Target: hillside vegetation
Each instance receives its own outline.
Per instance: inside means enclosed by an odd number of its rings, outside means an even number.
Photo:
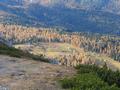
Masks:
[[[120,62],[119,64],[120,58],[120,37],[118,36],[107,35],[95,34],[88,33],[70,32],[66,32],[60,29],[52,28],[39,28],[27,27],[16,25],[9,25],[1,24],[0,27],[1,27],[0,31],[2,36],[7,40],[12,42],[16,48],[23,50],[36,55],[38,56],[42,54],[51,60],[55,61],[55,63],[62,65],[71,66],[75,66],[81,64],[95,64],[101,66],[102,66],[105,64],[103,63],[107,63],[108,67],[112,69],[113,70],[120,69]]]
[[[28,43],[32,45],[33,44],[39,45],[40,42],[47,43],[66,43],[74,46],[78,48],[82,48],[87,52],[94,52],[98,54],[102,54],[112,58],[113,59],[117,61],[120,61],[120,38],[119,36],[105,35],[98,34],[84,33],[75,32],[73,33],[62,31],[60,29],[48,28],[34,28],[26,27],[15,25],[5,25],[1,24],[0,27],[1,27],[0,31],[6,39],[10,40],[14,43],[12,44],[24,44]]]
[[[61,85],[63,88],[69,90],[67,89],[74,90],[120,90],[120,72],[118,71],[114,72],[108,69],[106,65],[105,64],[103,68],[96,67],[98,66],[90,65],[80,65],[75,68],[78,70],[77,76],[76,74],[74,77],[70,78],[65,78],[61,80],[60,81]]]
[[[23,51],[15,48],[13,47],[8,47],[8,46],[4,44],[0,44],[0,54],[3,55],[8,55],[12,57],[23,58],[32,58],[30,59],[41,61],[48,62],[50,62],[41,55],[41,56],[31,54],[28,52]]]

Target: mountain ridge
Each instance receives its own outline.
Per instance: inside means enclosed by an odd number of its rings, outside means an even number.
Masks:
[[[23,2],[26,2],[30,4],[35,3],[37,3],[44,6],[54,6],[52,7],[59,5],[63,6],[63,5],[68,8],[78,9],[91,10],[101,10],[115,13],[119,14],[120,10],[119,12],[120,6],[120,0],[113,0],[115,1],[111,0],[100,0],[102,1],[98,0],[33,0],[35,1],[31,0],[23,0]]]
[[[120,34],[120,30],[119,23],[120,25],[119,6],[119,2],[120,0],[107,0],[103,1],[95,0],[36,0],[32,1],[28,0],[1,0],[0,2],[1,6],[0,7],[0,11],[6,12],[5,13],[5,15],[2,15],[2,13],[0,13],[1,18],[0,22],[3,23],[14,24],[18,24],[27,26],[48,27],[55,27],[64,28],[69,31],[75,31],[79,32],[80,31],[100,33],[115,34]],[[107,8],[108,6],[109,8],[109,9]]]
[[[67,8],[81,9],[88,10],[98,10],[107,11],[119,14],[120,10],[119,11],[120,7],[120,0],[113,0],[115,1],[111,0],[103,0],[105,1],[101,0],[103,1],[97,0],[1,0],[0,2],[5,3],[12,6],[20,6],[24,7],[28,5],[28,6],[34,4],[38,4],[44,6],[49,6],[47,7],[53,6],[51,7],[57,6],[61,6],[59,7],[65,6]]]

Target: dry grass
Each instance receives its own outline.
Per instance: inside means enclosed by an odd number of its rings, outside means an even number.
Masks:
[[[51,58],[60,58],[62,54],[63,55],[72,54],[73,51],[79,52],[81,51],[85,51],[80,48],[73,46],[69,44],[63,43],[43,43],[37,46],[33,46],[21,45],[15,45],[15,47],[19,48],[17,47],[21,47],[23,49],[30,48],[32,49],[32,53],[37,54],[35,55],[43,54],[48,57]],[[98,54],[91,52],[82,52],[86,54],[86,59],[87,57],[90,57],[93,63],[98,64],[96,65],[103,66],[106,62],[107,64],[110,69],[117,70],[117,69],[120,70],[120,63],[105,55]],[[90,61],[87,61],[87,58],[86,60],[86,62],[88,62]]]

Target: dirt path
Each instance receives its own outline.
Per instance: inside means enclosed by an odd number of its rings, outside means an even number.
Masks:
[[[74,74],[75,72],[74,68],[62,66],[49,64],[47,63],[39,62],[31,60],[23,59],[14,58],[6,56],[4,56],[0,55],[0,90],[2,89],[3,90],[61,90],[60,87],[57,82],[56,79],[64,76],[70,76]]]

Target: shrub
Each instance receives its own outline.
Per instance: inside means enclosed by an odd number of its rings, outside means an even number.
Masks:
[[[119,83],[120,77],[120,72],[118,71],[115,72],[107,69],[108,68],[102,67],[104,68],[100,68],[94,65],[80,65],[75,68],[78,70],[78,71],[77,75],[69,79],[67,78],[65,78],[61,80],[60,81],[62,88],[66,89],[75,90],[120,90],[119,86],[120,82]]]
[[[4,55],[8,55],[12,57],[23,58],[21,57],[25,58],[29,58],[39,61],[49,62],[49,60],[44,58],[43,56],[34,55],[27,52],[25,52],[21,50],[11,47],[9,47],[5,45],[0,45],[0,54]]]

